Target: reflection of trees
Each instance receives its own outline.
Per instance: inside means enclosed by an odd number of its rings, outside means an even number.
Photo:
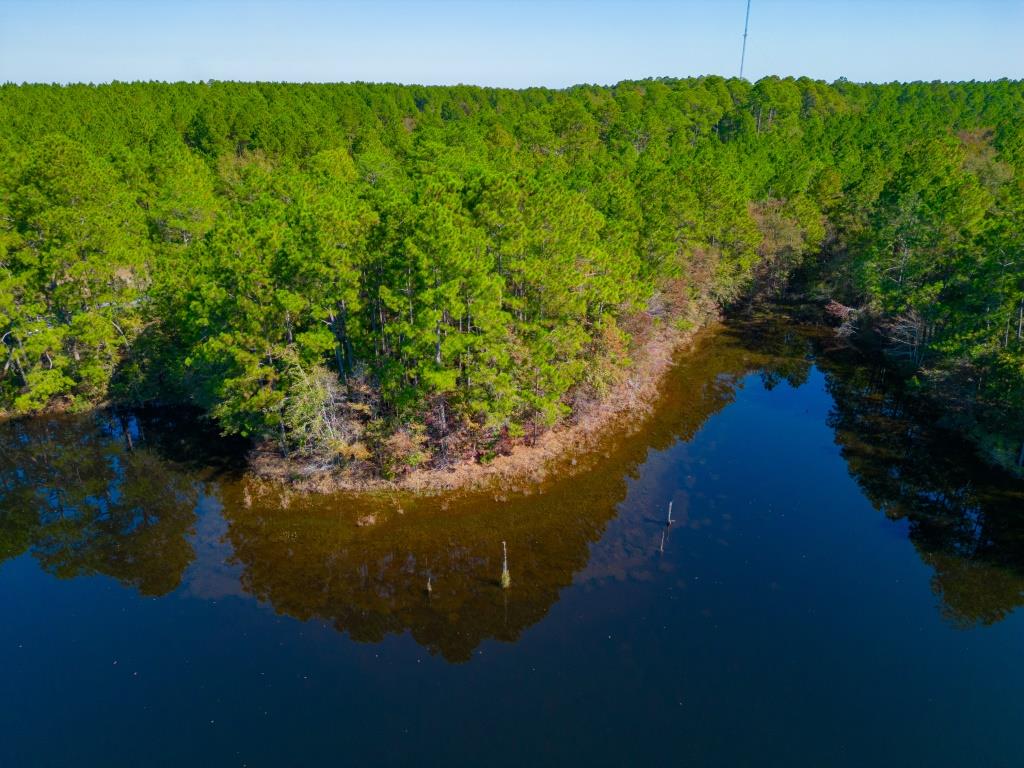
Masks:
[[[328,620],[360,641],[376,641],[391,633],[410,632],[422,645],[451,659],[466,659],[484,638],[511,640],[544,616],[561,591],[588,562],[590,544],[598,540],[626,492],[627,482],[651,449],[660,450],[692,437],[706,419],[732,401],[740,378],[757,369],[779,379],[807,376],[802,347],[794,365],[789,354],[753,352],[730,331],[709,335],[669,378],[660,404],[644,423],[627,422],[596,451],[580,456],[573,475],[553,470],[550,480],[498,503],[492,496],[458,495],[439,498],[337,497],[288,498],[277,492],[260,495],[256,486],[227,479],[221,485],[229,538],[244,569],[242,587],[290,616]],[[61,577],[105,573],[148,594],[164,594],[177,587],[194,554],[189,538],[195,524],[196,485],[224,462],[203,449],[206,440],[186,418],[179,422],[152,414],[124,417],[100,414],[16,420],[0,424],[0,561],[29,551],[46,570]],[[505,592],[498,585],[502,539],[508,541],[513,587]],[[229,445],[223,455],[238,455]]]
[[[909,524],[909,535],[923,560],[935,570],[932,585],[943,604],[943,613],[958,625],[994,624],[1024,602],[1024,496],[1018,484],[981,465],[968,446],[951,434],[929,425],[929,414],[914,413],[912,404],[887,377],[885,369],[867,367],[835,353],[818,361],[827,374],[828,388],[836,403],[829,420],[852,474],[872,503],[892,519],[905,519]]]
[[[738,381],[753,370],[798,384],[808,376],[807,340],[795,333],[780,339],[777,333],[754,329],[764,335],[765,350],[753,351],[752,340],[741,341],[737,330],[705,335],[701,344],[669,377],[660,403],[646,422],[628,427],[585,457],[575,457],[588,465],[568,478],[556,471],[543,486],[496,503],[494,497],[468,494],[437,498],[328,496],[296,498],[252,485],[227,489],[223,507],[236,560],[244,567],[243,587],[281,612],[301,619],[325,620],[360,641],[375,642],[392,633],[410,632],[417,642],[450,660],[466,660],[484,639],[513,640],[547,613],[562,589],[588,564],[590,545],[599,539],[627,492],[627,482],[651,450],[664,450],[680,439],[689,440],[711,415],[732,401]],[[505,591],[500,588],[501,540],[508,541],[512,587]],[[649,529],[627,532],[646,546]]]
[[[390,634],[409,632],[423,646],[452,660],[465,660],[485,638],[512,641],[541,619],[585,566],[594,578],[651,575],[660,532],[647,516],[631,516],[595,559],[591,552],[626,495],[628,482],[650,453],[691,439],[710,416],[731,403],[744,377],[755,372],[768,389],[783,381],[797,387],[808,379],[811,362],[807,335],[782,323],[741,324],[707,335],[666,379],[661,400],[648,419],[626,422],[595,451],[577,457],[573,475],[555,470],[541,487],[524,488],[501,501],[478,493],[428,498],[401,496],[292,496],[228,478],[221,485],[225,518],[244,589],[290,617],[325,620],[360,641],[375,642]],[[0,424],[0,562],[29,551],[50,572],[62,577],[104,573],[153,596],[174,590],[194,556],[190,536],[195,524],[196,486],[222,461],[203,449],[218,444],[195,432],[195,424],[163,420],[151,415],[123,419],[98,415],[20,420]],[[964,625],[996,622],[1024,601],[1024,496],[1013,484],[979,467],[969,450],[928,428],[877,370],[832,352],[817,355],[835,403],[830,422],[849,468],[870,500],[890,517],[909,521],[911,541],[934,571],[933,586],[949,619]],[[512,587],[500,589],[501,541],[508,541]],[[685,498],[676,497],[676,518],[685,517]]]
[[[133,586],[146,595],[162,595],[177,587],[193,553],[187,535],[195,522],[193,483],[146,442],[140,421],[134,418],[97,415],[84,417],[57,416],[11,421],[0,426],[0,561],[30,551],[46,570],[62,578],[94,574],[108,575]]]
[[[304,620],[315,618],[328,621],[358,641],[378,642],[391,633],[410,632],[419,643],[451,660],[465,660],[483,639],[491,637],[511,641],[525,628],[541,619],[576,570],[585,565],[588,543],[601,535],[602,515],[588,513],[577,498],[560,511],[549,498],[534,506],[521,497],[498,507],[492,499],[452,500],[448,509],[432,514],[424,509],[407,509],[403,514],[366,500],[310,499],[281,508],[277,493],[257,499],[250,509],[229,503],[225,510],[235,556],[244,566],[243,588],[288,615]],[[506,592],[499,587],[502,538],[508,541],[513,586]],[[360,527],[356,520],[373,514],[378,518],[373,525]],[[427,593],[427,576],[432,580],[432,592]]]

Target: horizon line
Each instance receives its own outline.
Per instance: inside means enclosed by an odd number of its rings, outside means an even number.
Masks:
[[[563,86],[537,85],[511,86],[487,85],[469,82],[435,83],[388,80],[303,80],[283,79],[279,80],[257,79],[208,78],[196,80],[146,79],[115,79],[95,81],[19,81],[7,80],[0,82],[0,87],[48,86],[53,87],[98,87],[118,85],[208,85],[219,84],[266,85],[310,85],[327,86],[358,85],[430,88],[473,88],[485,90],[518,92],[533,90],[566,91],[581,88],[613,88],[624,84],[665,81],[683,81],[716,78],[727,81],[746,82],[755,85],[761,81],[774,79],[796,81],[805,80],[832,86],[841,83],[865,86],[930,84],[972,84],[1008,82],[1013,83],[1024,83],[1024,78],[1009,76],[981,79],[884,80],[854,80],[841,76],[831,81],[806,75],[765,75],[755,80],[740,76],[707,73],[699,75],[653,75],[641,78],[627,78],[612,82],[579,82]]]

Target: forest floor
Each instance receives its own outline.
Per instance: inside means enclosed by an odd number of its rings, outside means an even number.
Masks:
[[[663,379],[682,351],[690,348],[697,334],[715,319],[710,316],[685,331],[667,323],[649,331],[631,353],[632,364],[617,383],[599,398],[591,398],[577,404],[572,414],[553,428],[517,442],[507,454],[499,455],[489,462],[465,459],[444,467],[414,469],[392,480],[364,471],[297,472],[294,464],[273,449],[252,451],[249,464],[251,474],[260,480],[284,484],[299,492],[344,492],[407,491],[417,493],[432,493],[456,490],[478,490],[541,483],[556,471],[564,475],[587,463],[574,460],[596,449],[603,439],[627,420],[633,420],[648,413],[657,400]]]

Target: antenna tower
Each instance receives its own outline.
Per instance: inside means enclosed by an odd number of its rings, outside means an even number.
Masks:
[[[741,62],[739,76],[742,80],[745,60],[745,52],[748,34],[751,0],[747,0],[746,12],[744,28],[742,49],[741,56]]]

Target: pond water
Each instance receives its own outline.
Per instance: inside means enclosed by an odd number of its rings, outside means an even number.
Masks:
[[[773,320],[734,324],[705,333],[674,370],[651,417],[624,425],[603,447],[536,486],[419,499],[397,494],[367,498],[291,495],[242,478],[236,447],[164,414],[39,418],[0,425],[0,766],[278,766],[327,764],[901,766],[1021,765],[1024,752],[1024,532],[1024,486],[981,467],[963,445],[909,405],[886,373],[850,351],[831,349],[828,334]],[[511,587],[501,588],[502,541],[507,542]]]

